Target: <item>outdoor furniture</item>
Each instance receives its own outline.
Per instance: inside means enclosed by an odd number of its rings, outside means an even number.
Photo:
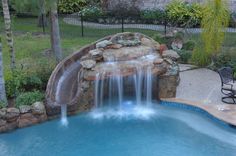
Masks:
[[[224,67],[220,69],[219,68],[218,72],[220,76],[221,80],[221,92],[225,95],[222,98],[222,102],[229,104],[236,104],[236,85],[233,75],[233,71],[231,67]]]

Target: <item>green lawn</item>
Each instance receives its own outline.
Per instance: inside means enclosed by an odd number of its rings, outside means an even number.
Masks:
[[[37,27],[37,18],[20,18],[12,17],[12,29],[14,33],[14,44],[16,55],[16,61],[18,66],[26,63],[33,62],[38,59],[42,59],[47,58],[44,53],[50,48],[50,44],[49,27],[46,28],[46,33],[44,36],[42,28]],[[121,32],[121,29],[108,29],[110,30],[102,29],[98,29],[84,28],[84,37],[81,36],[81,27],[77,26],[69,25],[65,23],[60,18],[60,26],[62,43],[63,53],[64,57],[81,48],[82,47],[103,37],[120,32]],[[3,47],[4,67],[5,71],[9,71],[10,67],[10,59],[5,39],[4,32],[4,25],[3,20],[4,19],[0,18],[0,31],[3,41]],[[151,36],[157,32],[149,30],[126,29],[126,31],[138,31],[146,34]]]
[[[14,45],[16,53],[16,59],[18,66],[25,63],[30,62],[34,62],[35,60],[47,58],[48,56],[44,54],[46,50],[50,49],[49,27],[46,28],[46,35],[42,35],[42,28],[37,27],[37,18],[20,18],[12,17],[12,27],[14,34]],[[92,42],[96,41],[96,40],[105,36],[121,32],[121,29],[98,29],[84,28],[84,37],[81,36],[81,27],[77,26],[69,25],[65,23],[60,18],[60,26],[62,43],[63,53],[64,57],[75,51],[79,49],[83,46]],[[3,20],[4,19],[0,18],[0,34],[3,39],[3,47],[4,67],[5,71],[9,71],[10,63],[10,59],[6,43],[4,33],[4,29]],[[234,49],[236,47],[235,43],[236,37],[236,33],[226,33],[226,39],[224,43],[224,47],[229,47]],[[158,32],[150,30],[131,29],[127,29],[124,31],[140,32],[145,34],[149,36],[153,36]],[[201,40],[199,34],[195,35],[191,35],[187,36],[187,37],[197,41]]]

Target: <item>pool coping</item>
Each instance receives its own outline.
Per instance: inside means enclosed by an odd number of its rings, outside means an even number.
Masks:
[[[192,107],[196,107],[208,113],[212,116],[219,120],[224,122],[225,123],[230,125],[236,127],[236,105],[222,104],[214,104],[216,105],[210,104],[205,104],[201,102],[191,101],[183,99],[175,98],[162,98],[161,101],[166,102],[172,102],[176,103],[181,104]]]

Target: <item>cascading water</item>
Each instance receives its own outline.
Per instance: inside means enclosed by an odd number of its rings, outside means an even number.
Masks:
[[[146,103],[149,105],[151,103],[152,99],[152,67],[150,66],[147,67],[146,76]]]
[[[66,104],[62,104],[61,107],[61,124],[64,126],[68,126],[67,113],[67,105]]]
[[[134,94],[136,101],[135,105],[141,105],[150,104],[152,100],[152,70],[152,66],[148,66],[145,68],[141,68],[138,66],[136,67],[136,71],[135,75],[128,76],[127,80],[125,77],[121,75],[121,71],[118,69],[113,64],[114,69],[112,73],[109,77],[105,78],[106,72],[98,73],[96,75],[94,94],[95,96],[94,98],[95,108],[99,108],[105,105],[103,105],[104,100],[107,100],[110,106],[115,106],[112,103],[116,98],[118,102],[118,108],[123,108],[122,105],[124,104],[126,97],[125,93],[126,88],[125,83],[126,85],[128,84],[123,81],[130,81],[131,85],[133,84],[133,88],[132,89],[135,94]],[[144,98],[146,102],[143,102]]]

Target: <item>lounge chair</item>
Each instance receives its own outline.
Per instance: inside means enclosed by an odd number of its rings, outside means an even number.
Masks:
[[[236,104],[236,85],[233,75],[233,71],[231,67],[224,67],[220,69],[219,68],[218,72],[220,76],[221,80],[221,92],[225,95],[222,98],[222,102],[229,104]]]

